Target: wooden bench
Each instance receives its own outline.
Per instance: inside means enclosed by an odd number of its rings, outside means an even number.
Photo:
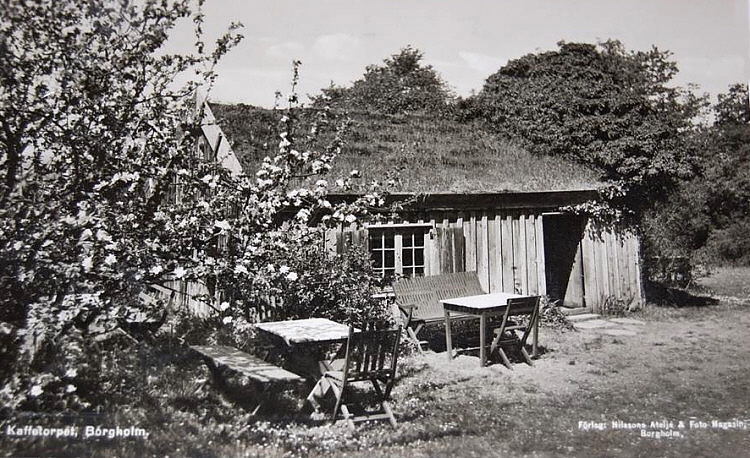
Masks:
[[[476,272],[461,272],[432,276],[402,278],[393,285],[396,301],[404,316],[408,336],[417,344],[417,346],[422,353],[422,345],[427,343],[418,339],[418,334],[424,325],[444,323],[445,319],[444,309],[440,300],[452,298],[486,294],[482,288]],[[475,318],[469,315],[455,315],[455,319]]]
[[[195,352],[201,355],[220,387],[225,390],[226,385],[222,371],[230,370],[246,376],[254,382],[259,392],[260,401],[253,411],[252,416],[257,413],[267,400],[265,395],[270,387],[301,383],[306,379],[299,375],[267,362],[262,359],[229,346],[215,345],[205,346],[195,345],[189,347]]]

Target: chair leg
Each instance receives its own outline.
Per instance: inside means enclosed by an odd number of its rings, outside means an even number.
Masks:
[[[389,399],[392,390],[394,385],[394,380],[392,379],[389,381],[385,382],[384,399]]]
[[[377,394],[381,399],[385,399],[384,393],[383,392],[376,378],[371,378],[370,380]]]
[[[335,422],[338,413],[340,409],[344,414],[347,419],[348,417],[348,410],[345,405],[342,404],[344,389],[344,383],[340,387],[331,381],[330,386],[331,390],[333,391],[336,398],[336,401],[332,416],[332,421]]]
[[[520,349],[520,350],[526,361],[530,366],[534,366],[533,362],[525,348],[522,345]]]
[[[416,330],[410,327],[407,327],[407,334],[417,347],[418,350],[421,356],[424,356],[424,351],[421,346],[421,342],[417,336],[417,333],[421,327],[420,325]]]
[[[503,364],[511,370],[513,370],[513,368],[507,356],[500,345],[499,347],[498,345],[497,349],[500,356],[503,362]]]
[[[330,382],[324,377],[319,380],[315,385],[309,394],[306,399],[310,404],[313,408],[314,412],[319,412],[320,406],[316,399],[323,398],[327,394],[330,389]]]
[[[355,425],[351,415],[346,405],[345,404],[341,404],[340,408],[345,420],[350,429],[355,429]],[[334,416],[334,422],[335,420],[335,414]]]
[[[490,350],[490,354],[492,354],[498,347],[499,342],[501,335],[502,334],[496,331],[495,336],[492,341]]]
[[[258,404],[255,408],[251,413],[251,416],[255,417],[265,403],[265,399],[262,400],[262,401],[258,403]]]
[[[388,416],[389,421],[393,428],[397,428],[397,423],[394,415],[390,406],[388,402],[384,400],[381,404],[383,409]]]

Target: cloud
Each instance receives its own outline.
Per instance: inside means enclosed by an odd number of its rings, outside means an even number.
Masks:
[[[464,51],[460,51],[459,55],[470,68],[484,75],[488,75],[494,73],[507,63],[507,59],[505,59],[498,57]]]
[[[316,39],[313,45],[313,51],[322,58],[329,61],[342,60],[346,60],[356,54],[360,46],[360,40],[356,37],[343,33],[338,33],[320,36]]]
[[[279,43],[271,45],[267,48],[266,52],[268,56],[289,59],[298,58],[304,49],[304,45],[295,41],[287,41],[285,42]]]

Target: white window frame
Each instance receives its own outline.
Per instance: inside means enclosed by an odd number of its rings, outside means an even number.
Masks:
[[[368,225],[368,251],[372,257],[376,251],[381,253],[381,268],[374,268],[381,276],[385,276],[385,272],[392,269],[394,276],[404,276],[404,248],[403,244],[405,235],[415,234],[412,246],[407,248],[412,250],[412,263],[407,268],[407,275],[427,275],[428,269],[428,246],[429,234],[433,227],[432,224],[414,224],[405,223],[401,224],[390,224]],[[394,250],[394,264],[392,268],[386,267],[385,252]],[[381,235],[381,243],[379,248],[373,248],[371,241],[376,233]],[[385,248],[386,235],[393,235],[393,248]],[[416,264],[416,254],[417,248],[421,248],[422,254],[422,264]],[[422,271],[417,273],[418,268]],[[421,241],[421,245],[416,244]]]

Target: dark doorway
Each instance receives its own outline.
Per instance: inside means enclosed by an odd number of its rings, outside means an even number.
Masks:
[[[566,307],[585,307],[582,257],[581,246],[585,224],[583,217],[575,215],[555,214],[543,215],[545,262],[545,269],[547,293],[553,300],[560,300],[562,305]]]

